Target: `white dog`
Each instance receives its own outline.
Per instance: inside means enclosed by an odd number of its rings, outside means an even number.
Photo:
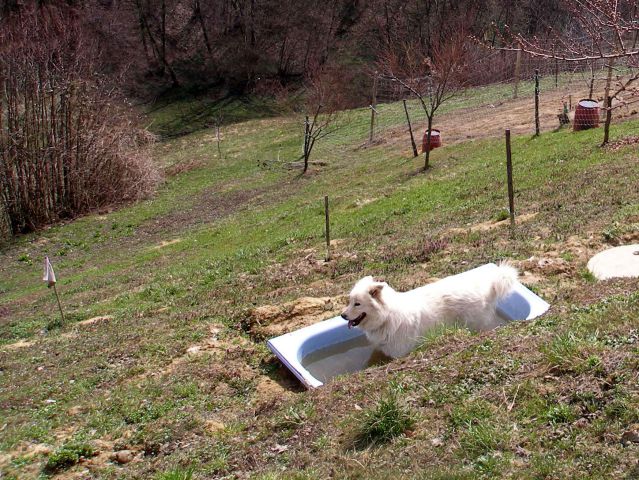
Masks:
[[[473,330],[488,330],[506,322],[496,314],[496,303],[510,293],[517,279],[518,274],[515,268],[503,262],[499,267],[481,277],[460,279],[449,277],[431,284],[406,292],[397,292],[385,282],[377,282],[370,276],[364,277],[356,283],[350,294],[349,303],[341,315],[348,323],[349,328],[357,326],[364,331],[369,341],[388,356],[397,358],[408,354],[416,345],[427,330],[437,325],[463,325]]]

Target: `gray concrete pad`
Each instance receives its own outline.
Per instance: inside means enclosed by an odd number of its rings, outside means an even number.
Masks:
[[[588,270],[598,279],[603,280],[621,277],[639,277],[639,244],[635,244],[617,247],[602,251],[591,258],[587,265]]]

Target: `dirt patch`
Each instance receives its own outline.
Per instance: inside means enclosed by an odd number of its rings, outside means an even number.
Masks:
[[[226,217],[243,209],[252,201],[264,193],[265,189],[251,189],[249,190],[233,191],[220,193],[212,190],[206,190],[195,199],[191,207],[176,210],[167,215],[141,225],[136,231],[136,235],[152,235],[174,230],[177,225],[182,232],[188,227],[212,222]]]
[[[533,97],[526,95],[519,98],[457,110],[440,115],[435,118],[436,126],[442,133],[442,141],[444,146],[457,144],[472,140],[504,136],[504,129],[510,129],[513,135],[535,134],[535,122]],[[579,98],[588,98],[588,89],[573,85],[565,89],[561,88],[542,92],[539,112],[541,131],[549,131],[559,127],[558,115],[562,112],[564,102],[568,103],[571,94],[574,102]],[[407,129],[403,126],[386,128],[378,138],[379,143],[396,145],[402,149],[406,141]],[[636,118],[638,112],[626,110],[615,115],[615,121],[622,119]],[[425,121],[417,121],[414,127],[415,132],[423,132],[426,128]],[[569,114],[571,122],[574,116],[574,111]]]
[[[609,143],[605,148],[609,151],[617,151],[624,147],[639,144],[639,136],[630,136],[625,138],[624,138],[614,142]]]
[[[171,177],[197,169],[205,166],[206,165],[203,161],[197,160],[190,160],[192,161],[182,162],[170,166],[165,169],[165,174],[167,177]]]
[[[177,238],[179,239],[175,239],[167,241],[162,241],[157,245],[153,247],[152,248],[152,249],[157,250],[172,245],[182,242],[182,239]]]
[[[509,219],[498,221],[492,221],[492,220],[472,225],[465,228],[455,227],[457,228],[452,228],[447,232],[454,234],[465,233],[469,231],[472,232],[484,232],[493,230],[511,224]],[[538,212],[533,212],[531,213],[523,214],[515,217],[515,223],[519,224],[527,222],[535,218],[538,214]]]
[[[33,341],[20,340],[20,341],[2,346],[2,350],[8,351],[19,350],[17,349],[27,348],[35,344],[35,342]]]
[[[520,282],[529,285],[541,284],[547,276],[559,276],[567,278],[573,278],[578,275],[579,271],[584,268],[590,258],[602,248],[602,244],[597,238],[595,234],[591,234],[586,237],[571,236],[562,243],[550,245],[541,243],[541,239],[535,254],[527,259],[518,261],[513,259],[512,263],[520,270]]]
[[[137,376],[131,378],[132,382],[142,380],[148,377],[164,376],[173,374],[179,368],[194,358],[206,354],[217,354],[221,357],[225,355],[244,348],[249,345],[249,341],[242,337],[238,337],[232,342],[218,338],[221,331],[219,326],[215,325],[211,325],[210,329],[210,336],[203,343],[192,345],[187,347],[183,355],[176,357],[161,369],[152,371],[147,371]]]
[[[574,271],[574,266],[564,259],[563,258],[541,257],[532,256],[528,259],[517,263],[517,267],[524,272],[538,272],[545,275],[570,274]]]
[[[332,297],[303,297],[291,302],[280,305],[267,305],[256,308],[250,311],[247,321],[249,330],[254,337],[265,338],[281,335],[318,322],[339,314],[347,299],[346,295]]]
[[[272,379],[268,377],[263,377],[257,385],[256,390],[256,398],[261,402],[269,401],[274,399],[278,399],[286,396],[290,394],[290,390],[287,389],[279,383]]]
[[[94,325],[94,324],[106,322],[113,319],[113,316],[109,315],[104,315],[106,316],[98,316],[90,318],[79,322],[75,325],[83,327]]]
[[[414,271],[393,283],[392,287],[399,291],[406,291],[421,287],[435,282],[441,279],[441,278],[433,276],[429,270],[431,266],[427,263],[422,263],[419,270]]]
[[[355,207],[360,208],[364,206],[374,202],[378,200],[378,198],[363,198],[355,201],[354,204]]]
[[[226,428],[226,425],[220,421],[214,420],[209,419],[204,422],[204,429],[210,434],[216,434],[222,431]]]
[[[345,239],[336,239],[331,241],[331,254],[330,259],[326,260],[326,249],[319,250],[312,248],[301,250],[296,256],[286,263],[276,264],[269,266],[263,275],[267,278],[260,278],[260,282],[264,282],[273,285],[285,285],[286,287],[279,289],[279,293],[285,293],[294,289],[291,285],[299,284],[304,279],[316,274],[323,274],[324,278],[330,276],[335,267],[339,263],[344,263],[355,262],[359,259],[357,254],[348,250]],[[256,283],[254,277],[246,276],[247,288]]]

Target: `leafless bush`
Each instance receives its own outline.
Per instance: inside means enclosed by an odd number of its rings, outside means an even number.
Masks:
[[[96,51],[83,34],[82,27],[70,10],[42,6],[16,17],[9,17],[0,28],[0,201],[12,233],[29,231],[62,218],[67,218],[110,204],[138,199],[151,192],[161,178],[150,158],[148,148],[153,140],[151,135],[137,127],[128,107],[114,89],[107,88],[104,80],[95,74],[96,66],[92,59],[98,58]]]
[[[612,102],[619,99],[619,95],[637,92],[634,86],[639,79],[639,4],[638,0],[566,0],[563,6],[573,19],[572,24],[567,28],[555,31],[551,29],[544,38],[519,33],[507,27],[499,34],[501,46],[483,44],[489,48],[497,48],[501,50],[523,52],[531,57],[558,62],[591,65],[590,83],[590,96],[592,96],[595,73],[595,66],[599,63],[609,71],[604,96],[606,115],[603,145],[608,144],[610,124],[614,107]],[[613,78],[617,65],[623,66],[617,77]],[[622,98],[618,105],[626,105]]]
[[[312,151],[317,141],[335,132],[337,128],[336,120],[345,100],[332,83],[333,75],[332,71],[316,64],[311,70],[306,82],[306,90],[304,106],[306,113],[304,143],[302,158],[303,162],[303,173],[307,172]]]
[[[419,100],[427,118],[427,132],[424,170],[429,169],[429,161],[431,137],[434,116],[441,105],[458,95],[469,86],[468,67],[467,35],[464,25],[460,23],[456,31],[452,31],[446,40],[432,45],[430,53],[419,43],[414,41],[410,42],[398,41],[390,45],[380,56],[378,66],[384,77],[395,82],[410,92]]]

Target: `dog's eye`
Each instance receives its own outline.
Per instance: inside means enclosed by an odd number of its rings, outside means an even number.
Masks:
[[[358,307],[358,306],[362,305],[359,303],[355,303],[354,306]]]

